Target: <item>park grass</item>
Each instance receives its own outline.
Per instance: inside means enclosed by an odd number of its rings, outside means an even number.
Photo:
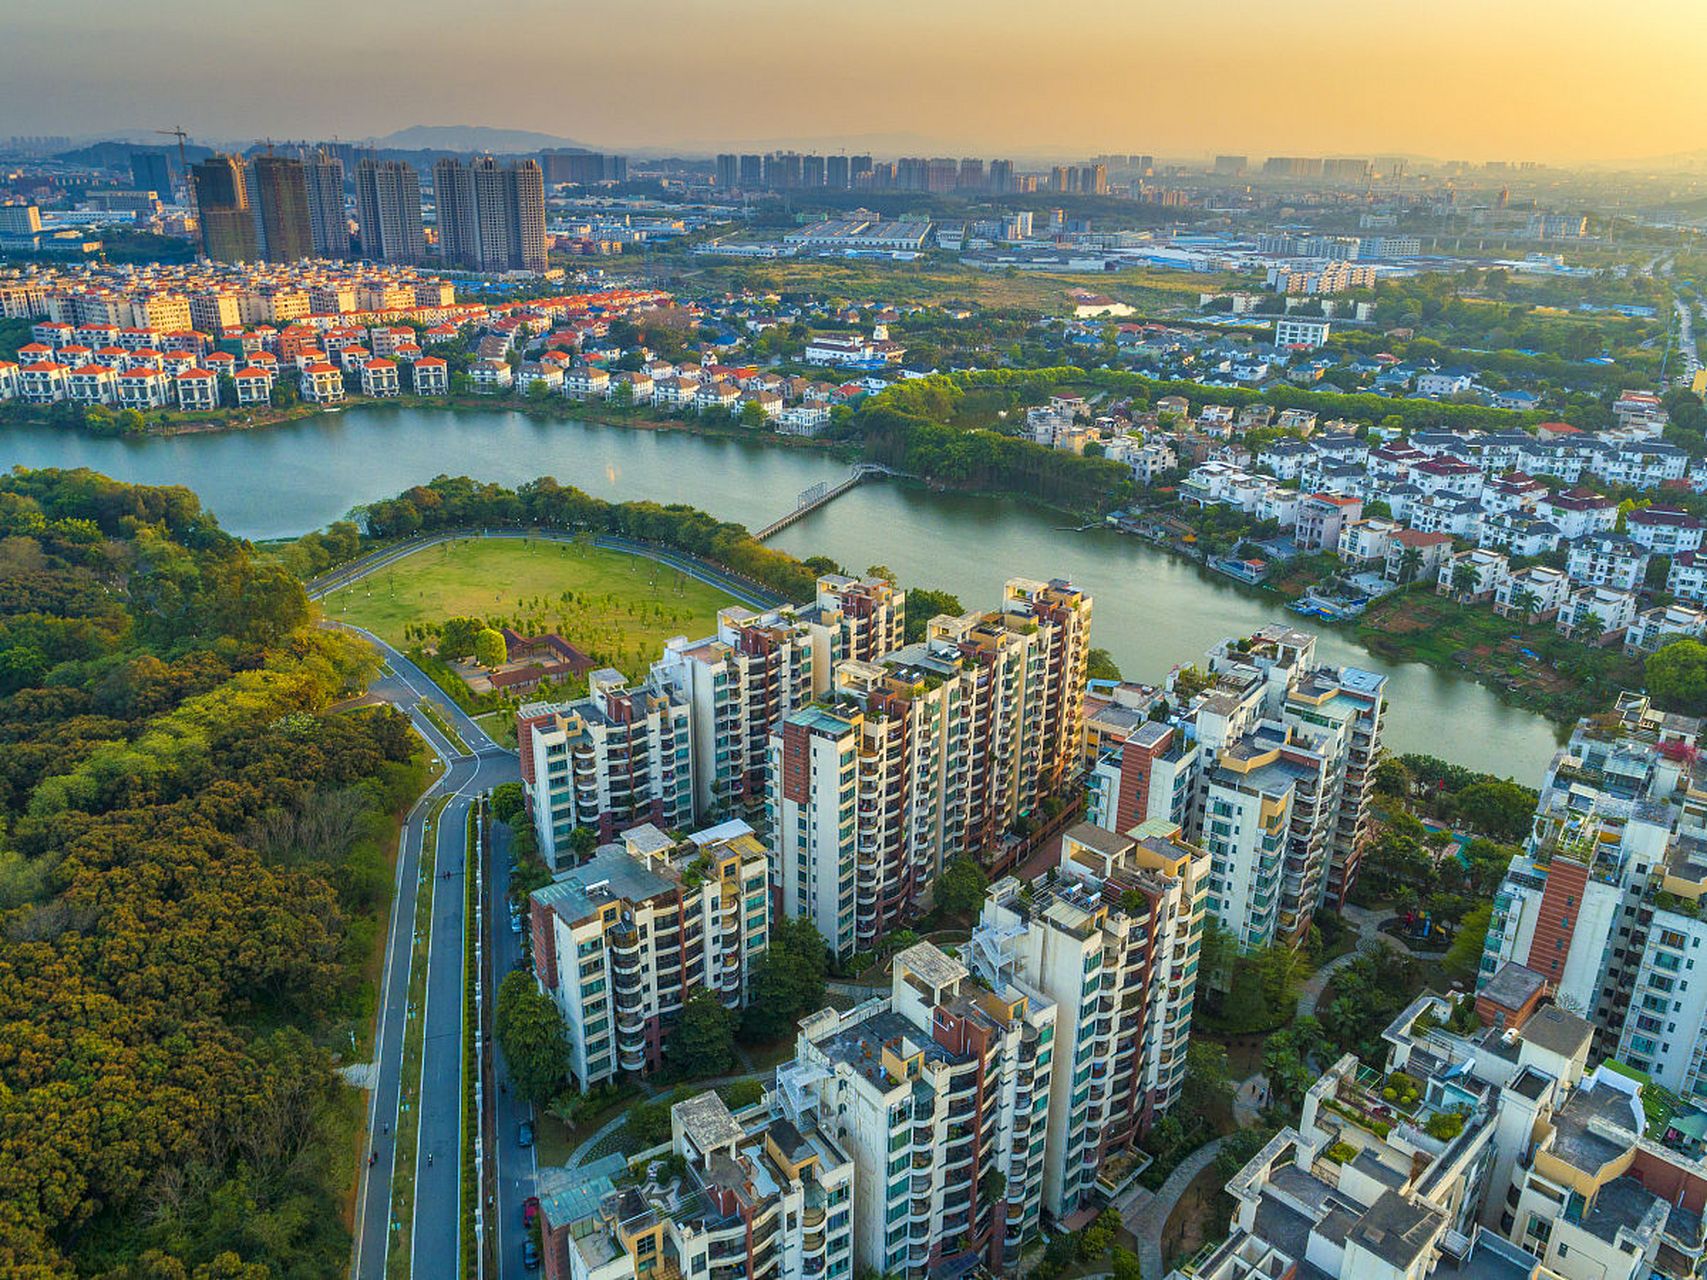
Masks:
[[[409,648],[411,625],[435,625],[453,616],[476,616],[495,626],[510,625],[527,635],[556,631],[600,663],[636,678],[658,656],[666,639],[677,635],[702,636],[714,632],[717,610],[737,602],[721,591],[649,559],[577,543],[528,539],[470,539],[431,546],[325,598],[326,616],[366,628],[399,648]]]
[[[498,746],[513,750],[517,748],[517,740],[515,716],[507,711],[500,710],[486,713],[474,717],[475,721]]]

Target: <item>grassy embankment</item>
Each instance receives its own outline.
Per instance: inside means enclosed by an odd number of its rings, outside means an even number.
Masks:
[[[1374,603],[1354,626],[1357,640],[1388,661],[1419,661],[1437,668],[1464,672],[1508,700],[1563,723],[1602,710],[1616,690],[1642,685],[1642,663],[1616,648],[1595,648],[1559,635],[1551,622],[1529,625],[1494,614],[1491,604],[1459,605],[1423,586],[1396,593]]]

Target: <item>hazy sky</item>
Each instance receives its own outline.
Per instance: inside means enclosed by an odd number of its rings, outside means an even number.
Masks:
[[[1616,159],[1698,150],[1707,113],[1707,2],[1695,0],[832,0],[410,0],[293,0],[267,7],[222,0],[76,0],[58,5],[0,0],[0,134],[142,130],[181,124],[202,138],[374,136],[414,124],[468,124],[537,129],[612,148],[714,147],[720,143],[914,138],[919,147],[989,154],[1054,152],[1427,154],[1447,158]]]

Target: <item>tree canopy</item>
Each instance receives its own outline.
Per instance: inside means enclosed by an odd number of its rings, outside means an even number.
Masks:
[[[0,1018],[0,1273],[319,1277],[345,1268],[350,1244],[340,1211],[356,1097],[336,1079],[332,1050],[371,1022],[373,991],[363,973],[390,890],[391,817],[422,785],[407,720],[389,710],[331,711],[374,670],[371,654],[354,640],[315,630],[300,581],[222,530],[188,490],[123,485],[88,471],[38,471],[0,475]]]
[[[1679,638],[1645,658],[1644,673],[1648,690],[1655,703],[1664,710],[1695,716],[1707,715],[1707,646],[1692,638]]]
[[[537,988],[530,973],[523,971],[508,972],[500,985],[495,1011],[495,1031],[520,1097],[542,1105],[554,1097],[569,1081],[569,1049],[563,1020],[555,1004]]]

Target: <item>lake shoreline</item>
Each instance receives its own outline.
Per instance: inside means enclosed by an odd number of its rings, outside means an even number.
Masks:
[[[338,414],[308,416],[280,430],[203,431],[137,438],[105,438],[52,426],[16,425],[0,434],[0,457],[29,468],[87,468],[129,483],[186,486],[238,537],[271,542],[297,537],[443,474],[513,488],[547,475],[607,502],[683,503],[755,530],[794,509],[800,493],[845,477],[851,452],[844,442],[780,448],[769,434],[694,430],[687,422],[640,430],[627,414],[608,422],[523,412],[521,403],[484,400],[432,407],[465,413],[418,413],[410,402],[392,402],[383,413],[359,401]],[[1048,508],[1028,495],[988,494],[905,481],[862,484],[775,535],[769,544],[803,559],[820,554],[856,572],[884,563],[905,583],[952,592],[970,609],[990,605],[1009,578],[1070,578],[1098,597],[1096,637],[1130,679],[1155,683],[1175,664],[1196,661],[1220,639],[1281,622],[1318,632],[1320,661],[1387,672],[1394,713],[1393,750],[1446,752],[1481,770],[1535,776],[1557,748],[1559,723],[1492,684],[1473,680],[1452,663],[1426,664],[1375,652],[1350,627],[1317,627],[1286,612],[1278,593],[1251,589],[1146,539],[1122,535],[1087,515]]]

